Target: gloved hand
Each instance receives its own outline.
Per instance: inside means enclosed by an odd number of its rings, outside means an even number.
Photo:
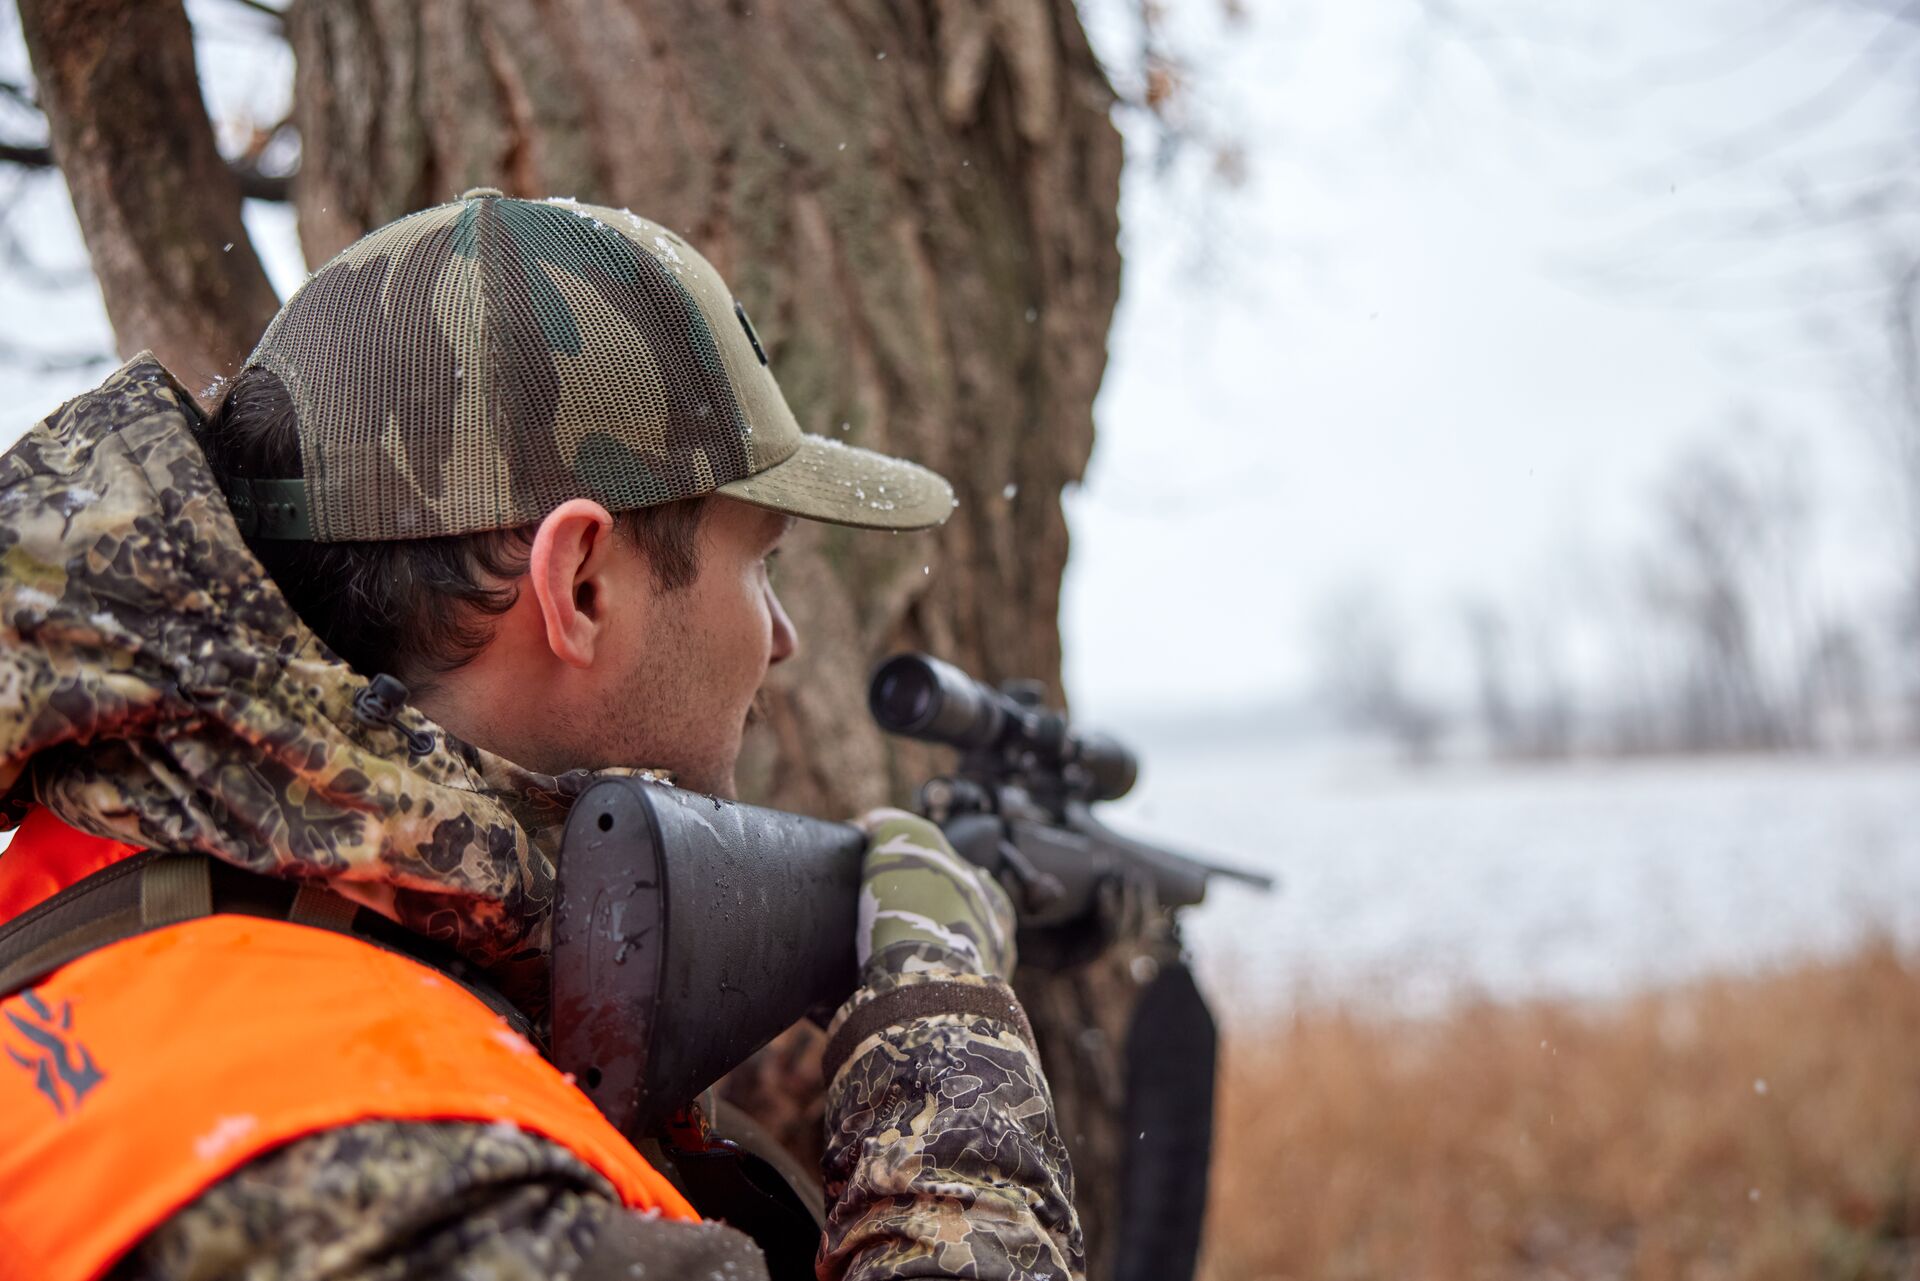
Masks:
[[[873,967],[895,975],[943,968],[1005,980],[1011,976],[1015,961],[1015,914],[1007,895],[989,874],[959,856],[933,822],[898,809],[876,809],[854,821],[869,835],[859,907],[856,948],[863,974]]]

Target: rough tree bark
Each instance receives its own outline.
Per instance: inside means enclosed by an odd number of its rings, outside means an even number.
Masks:
[[[743,765],[751,798],[828,815],[899,798],[936,763],[929,751],[885,742],[864,714],[864,678],[876,657],[903,646],[931,648],[992,679],[1037,675],[1060,695],[1057,613],[1068,539],[1059,494],[1083,473],[1121,266],[1116,245],[1120,140],[1108,114],[1114,98],[1069,0],[731,0],[298,0],[285,24],[296,55],[295,117],[303,152],[294,190],[305,255],[315,265],[369,228],[477,185],[627,206],[682,230],[713,260],[751,310],[787,396],[807,430],[921,459],[953,479],[961,506],[942,531],[894,537],[808,525],[783,553],[779,587],[803,637],[800,655],[782,669]],[[211,315],[228,327],[161,352],[171,362],[242,355],[273,308],[238,225],[238,196],[213,151],[176,2],[143,4],[162,31],[135,43],[122,22],[88,34],[55,17],[105,3],[27,0],[37,64],[78,85],[78,68],[139,56],[149,78],[153,46],[171,41],[151,96],[172,115],[147,164],[113,167],[130,146],[56,124],[56,138],[122,346],[156,345],[187,316]],[[1104,1275],[1121,1142],[1111,1042],[1123,1034],[1137,953],[1171,954],[1164,938],[1122,948],[1066,978],[1024,970],[1017,980],[1035,1018],[1078,1171],[1095,1276]],[[161,262],[234,244],[206,276],[230,294],[154,289],[115,264]],[[794,1067],[784,1088],[766,1071],[737,1085],[765,1113],[819,1086],[804,1040],[767,1059]],[[81,192],[171,181],[198,187],[195,220],[171,219],[157,195],[128,210]],[[106,103],[142,78],[119,65]],[[77,96],[58,91],[54,114],[82,112]],[[206,235],[216,213],[232,221],[233,234]],[[799,1147],[818,1140],[803,1124],[787,1131]]]
[[[279,305],[242,224],[238,181],[217,151],[198,83],[191,33],[180,0],[21,0],[19,8],[40,102],[48,121],[54,157],[65,177],[122,357],[149,347],[192,389],[199,390],[234,370]]]

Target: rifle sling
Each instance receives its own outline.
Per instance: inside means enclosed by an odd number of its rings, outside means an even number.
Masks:
[[[212,914],[242,914],[336,930],[424,964],[459,984],[525,1036],[533,1037],[533,1023],[454,953],[320,886],[251,872],[204,855],[147,851],[128,857],[77,882],[0,927],[0,998],[7,997],[64,965],[98,949],[165,926]]]
[[[1025,1012],[1007,985],[997,981],[989,985],[948,981],[933,981],[902,986],[882,994],[853,1011],[830,1039],[823,1056],[822,1078],[830,1083],[863,1041],[889,1028],[929,1017],[973,1015],[1010,1025],[1031,1049],[1036,1042]]]

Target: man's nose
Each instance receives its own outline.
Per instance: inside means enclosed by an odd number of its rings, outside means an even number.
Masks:
[[[776,665],[787,660],[797,651],[798,641],[796,630],[775,592],[769,586],[768,593],[772,625],[772,642],[769,665]]]

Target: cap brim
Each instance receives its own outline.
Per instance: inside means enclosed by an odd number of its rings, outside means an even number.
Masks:
[[[716,492],[747,503],[818,521],[863,528],[901,530],[923,529],[945,522],[955,505],[949,482],[922,466],[814,435],[802,435],[800,448],[781,463],[748,477],[719,487]]]

